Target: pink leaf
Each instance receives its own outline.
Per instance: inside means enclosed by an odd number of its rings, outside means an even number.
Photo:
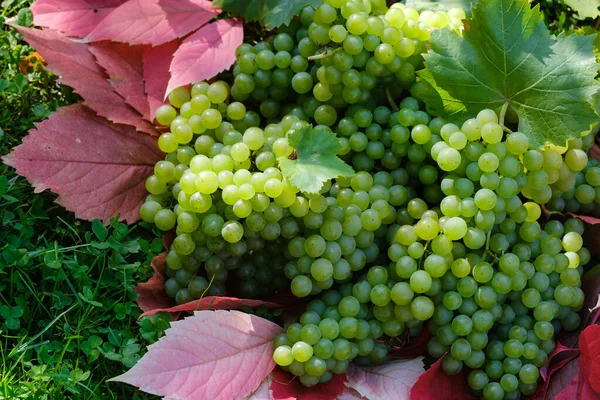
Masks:
[[[133,224],[139,217],[138,212],[146,197],[145,180],[153,171],[154,164],[164,158],[164,154],[158,149],[156,139],[146,134],[137,133],[133,127],[114,124],[98,116],[80,104],[70,106],[61,108],[47,120],[37,124],[37,130],[33,130],[9,155],[3,158],[4,162],[16,168],[18,174],[26,177],[38,192],[48,189],[59,195],[57,202],[76,214],[78,218],[87,220],[100,219],[106,222],[118,212],[121,219]]]
[[[332,378],[329,382],[311,387],[306,387],[300,382],[298,378],[279,369],[273,370],[273,380],[271,384],[271,388],[274,400],[336,400],[340,394],[344,392],[345,388],[344,384],[346,377],[343,375],[334,374]]]
[[[372,400],[386,400],[392,398],[399,400],[409,399],[410,391],[421,374],[425,373],[423,362],[423,356],[409,360],[398,360],[381,365],[372,367],[359,367],[352,365],[348,368],[346,386],[352,388],[362,396]]]
[[[275,367],[272,357],[273,336],[283,331],[279,326],[267,320],[237,311],[198,311],[194,316],[172,323],[165,336],[148,348],[148,352],[130,371],[110,380],[128,383],[149,393],[180,399],[197,399],[228,400],[243,397],[254,391]]]
[[[452,376],[446,374],[442,369],[441,364],[442,358],[433,364],[426,372],[419,376],[417,381],[410,391],[410,400],[473,400],[477,398],[473,393],[467,383],[467,376],[464,368],[459,374]]]
[[[83,97],[85,105],[91,108],[99,115],[106,118],[110,121],[117,123],[135,126],[138,130],[155,135],[159,135],[152,124],[142,119],[140,114],[126,104],[123,98],[116,93],[106,78],[102,69],[97,63],[85,44],[75,42],[54,31],[33,29],[15,26],[29,44],[37,50],[48,61],[48,70],[59,76],[60,83],[73,87],[75,91]]]
[[[129,0],[115,10],[108,16],[86,37],[86,41],[97,41],[108,40],[132,44],[146,44],[159,45],[184,36],[204,25],[218,14],[218,9],[210,2],[206,0]]]
[[[261,383],[257,389],[249,395],[243,398],[242,400],[274,400],[270,387],[273,379],[272,374],[266,377]]]
[[[143,76],[143,60],[142,56],[145,46],[130,46],[126,44],[106,42],[92,44],[89,48],[90,52],[94,55],[99,65],[105,70],[109,77],[109,81],[116,92],[126,100],[124,101],[136,110],[148,121],[152,121],[150,114],[150,108],[147,97],[145,93],[145,86]]]
[[[347,387],[344,391],[336,400],[368,400],[353,389]]]
[[[176,88],[211,78],[230,67],[236,59],[235,52],[238,46],[242,44],[244,36],[243,25],[237,21],[230,19],[221,20],[205,26],[201,29],[183,40],[182,44],[176,52],[170,68],[172,75],[166,92],[169,93]]]
[[[275,309],[285,307],[281,304],[267,301],[251,299],[243,299],[231,297],[219,296],[208,296],[198,300],[194,300],[190,302],[172,307],[166,308],[155,308],[144,313],[142,316],[152,316],[159,312],[177,313],[182,312],[191,312],[199,310],[240,310],[246,308],[257,308],[262,307],[271,309]],[[164,292],[164,284],[162,289]]]
[[[57,30],[67,35],[82,38],[86,36],[108,15],[117,7],[127,0],[36,0],[30,8],[34,16],[33,25],[41,26]]]
[[[143,73],[145,84],[145,89],[150,107],[150,116],[153,121],[157,110],[161,105],[165,104],[164,100],[167,94],[167,88],[170,77],[169,69],[176,50],[179,48],[180,40],[176,40],[156,47],[146,47],[143,54]]]

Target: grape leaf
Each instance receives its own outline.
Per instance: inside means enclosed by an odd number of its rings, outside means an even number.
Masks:
[[[150,114],[150,108],[146,94],[143,76],[143,67],[142,56],[146,46],[131,46],[127,44],[106,42],[101,42],[90,45],[89,50],[95,57],[99,65],[105,70],[109,77],[109,81],[117,93],[124,98],[125,102],[135,109],[148,121],[152,121]]]
[[[165,104],[165,99],[167,92],[168,83],[170,79],[169,69],[175,52],[178,48],[180,44],[180,40],[175,40],[155,47],[149,46],[145,47],[143,55],[143,73],[145,84],[145,90],[150,108],[150,116],[153,121],[157,110],[161,105]]]
[[[409,7],[414,8],[419,11],[427,10],[436,11],[446,11],[452,8],[462,8],[468,16],[471,12],[471,6],[476,2],[473,0],[406,0],[406,6]]]
[[[548,142],[558,145],[564,145],[568,139],[580,137],[581,132],[589,130],[591,125],[598,121],[590,101],[600,87],[600,83],[594,79],[598,70],[592,45],[595,36],[569,35],[552,36],[544,24],[538,8],[531,9],[527,0],[481,0],[473,10],[473,17],[468,19],[470,29],[463,32],[464,36],[445,29],[434,30],[431,35],[431,49],[425,56],[427,70],[418,72],[421,78],[437,89],[443,105],[442,114],[453,120],[461,121],[484,108],[498,108],[507,101],[519,114],[519,130],[528,135],[531,143],[538,147]],[[439,99],[428,99],[435,105]]]
[[[95,41],[108,40],[132,44],[146,44],[159,45],[184,36],[203,26],[218,14],[217,10],[209,0],[130,0],[117,8],[109,15],[86,37],[86,41]]]
[[[429,369],[419,376],[416,382],[410,391],[410,400],[473,400],[477,399],[473,392],[467,383],[467,375],[464,368],[458,375],[450,376],[443,371],[441,366],[442,358],[433,364]]]
[[[88,220],[100,219],[107,223],[115,214],[120,213],[120,219],[132,223],[139,219],[139,209],[146,198],[145,179],[153,173],[154,164],[165,157],[158,148],[156,139],[148,135],[136,132],[133,127],[110,123],[79,103],[71,106],[59,108],[49,119],[37,124],[37,129],[32,131],[11,153],[3,158],[5,163],[15,168],[18,174],[27,178],[38,192],[48,189],[59,195],[57,202],[74,213],[78,218]]]
[[[264,23],[269,30],[288,24],[306,6],[318,7],[322,4],[322,0],[247,0],[243,1],[235,0],[217,0],[214,2],[224,10],[234,15],[243,17],[249,21],[258,21]]]
[[[573,9],[582,19],[589,18],[597,18],[600,14],[600,0],[564,0],[563,2]]]
[[[116,93],[106,77],[103,70],[97,63],[86,44],[76,42],[55,31],[19,27],[15,27],[30,45],[36,49],[48,63],[47,69],[59,76],[59,82],[74,88],[75,92],[82,96],[85,104],[92,109],[99,115],[115,123],[135,126],[137,130],[155,135],[159,134],[151,123],[143,120],[140,114],[127,104],[123,98]]]
[[[272,382],[270,387],[272,394],[274,400],[336,400],[345,389],[344,383],[346,379],[345,375],[335,374],[329,382],[311,387],[306,387],[294,376],[279,369],[275,369],[272,374],[273,376]]]
[[[32,4],[30,8],[34,16],[34,25],[50,28],[61,32],[67,35],[82,38],[86,36],[108,15],[117,7],[127,0],[37,0]]]
[[[166,265],[166,252],[154,257],[151,263],[154,273],[152,277],[146,282],[139,283],[134,290],[139,296],[137,300],[138,305],[144,312],[142,316],[152,316],[159,312],[167,312],[173,314],[178,314],[182,312],[190,312],[198,310],[237,309],[265,307],[266,308],[284,308],[289,301],[287,301],[283,304],[267,301],[250,299],[242,299],[231,297],[225,297],[209,296],[180,305],[174,305],[174,301],[165,294],[164,284],[167,278],[164,272]]]
[[[271,372],[275,366],[272,356],[273,337],[283,331],[281,327],[265,319],[235,311],[198,311],[192,316],[180,321],[173,322],[163,337],[156,343],[148,347],[148,351],[131,370],[110,380],[128,383],[137,387],[146,392],[172,398],[227,400],[243,397],[257,389],[261,383]]]
[[[178,87],[211,78],[228,68],[235,62],[236,57],[235,52],[238,46],[242,44],[244,36],[243,25],[238,21],[231,19],[217,21],[207,25],[183,40],[182,44],[175,53],[170,68],[171,76],[165,96]]]
[[[371,400],[384,400],[392,398],[400,400],[408,400],[411,389],[417,381],[420,375],[425,373],[423,362],[423,357],[418,357],[413,359],[392,361],[382,365],[371,367],[359,367],[352,365],[348,368],[346,386],[355,390],[361,395]]]
[[[318,193],[326,181],[342,176],[349,177],[355,174],[352,168],[336,156],[341,148],[335,134],[325,128],[319,127],[315,129],[311,127],[305,127],[288,135],[289,143],[296,150],[297,159],[293,160],[283,157],[278,159],[282,174],[296,187],[303,192],[310,193]]]

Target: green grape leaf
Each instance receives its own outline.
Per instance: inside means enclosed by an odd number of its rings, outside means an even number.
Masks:
[[[437,93],[425,91],[423,97],[426,102],[431,101],[433,110],[443,103],[440,114],[455,122],[461,122],[485,108],[497,109],[507,102],[517,111],[519,118],[519,130],[528,135],[531,143],[536,146],[541,146],[548,142],[563,146],[567,140],[578,137],[598,120],[592,105],[592,98],[600,87],[600,83],[594,79],[598,71],[592,44],[596,36],[566,35],[552,36],[544,24],[538,7],[531,9],[527,0],[479,0],[462,36],[452,31],[441,29],[431,32],[431,49],[425,57],[426,70],[419,71],[419,76],[436,89]]]
[[[243,17],[250,21],[258,21],[265,24],[268,29],[274,29],[283,25],[287,25],[304,7],[309,6],[317,7],[322,4],[322,0],[246,0],[242,1],[238,0],[215,0],[214,3],[225,11],[237,16]]]
[[[564,3],[574,10],[582,19],[589,18],[595,18],[600,16],[600,0],[564,0]]]
[[[476,2],[471,0],[406,0],[406,6],[409,7],[414,8],[419,11],[427,10],[436,11],[446,11],[452,8],[462,8],[468,16],[471,12],[471,6]]]
[[[325,182],[338,177],[350,177],[355,174],[354,170],[336,155],[341,148],[336,135],[326,128],[320,128],[305,127],[288,135],[289,144],[296,150],[297,158],[293,160],[282,156],[278,159],[281,172],[293,185],[303,192],[308,193],[319,193]]]

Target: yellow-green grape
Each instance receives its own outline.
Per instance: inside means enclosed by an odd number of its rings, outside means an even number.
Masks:
[[[184,87],[180,87],[172,91],[168,96],[169,101],[172,106],[178,108],[180,108],[182,105],[190,100],[190,94],[188,90]]]
[[[154,223],[156,215],[162,208],[161,204],[157,202],[153,201],[147,201],[140,207],[140,216],[145,222]]]
[[[156,119],[159,124],[165,126],[169,126],[177,116],[177,111],[172,106],[166,105],[162,105],[157,109],[156,114]]]
[[[147,178],[145,185],[147,190],[149,193],[157,195],[165,193],[167,191],[167,187],[166,182],[160,179],[155,175],[151,175],[151,176]]]
[[[169,153],[177,150],[178,146],[178,142],[174,134],[169,132],[161,134],[158,140],[158,145],[159,149],[165,153]]]
[[[205,170],[198,173],[195,183],[197,189],[200,193],[209,194],[216,192],[219,186],[219,179],[217,175],[213,171],[209,171]]]

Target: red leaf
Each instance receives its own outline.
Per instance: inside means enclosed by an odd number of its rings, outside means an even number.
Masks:
[[[108,40],[132,44],[146,44],[159,45],[184,36],[204,25],[218,14],[218,9],[210,2],[206,0],[129,0],[115,10],[108,16],[86,37],[86,41],[97,41]]]
[[[211,78],[230,67],[236,60],[235,52],[238,46],[242,44],[244,36],[243,25],[237,21],[230,19],[221,20],[205,26],[201,29],[183,40],[182,44],[176,52],[170,68],[172,75],[166,92],[169,93],[178,87]]]
[[[582,333],[579,340],[579,345],[581,354],[580,359],[580,375],[590,383],[592,389],[600,394],[600,326],[596,325],[590,325]]]
[[[33,3],[30,8],[34,16],[33,24],[37,26],[41,26],[57,30],[69,36],[73,36],[82,38],[86,36],[108,15],[116,8],[128,0],[38,0]]]
[[[254,391],[275,367],[272,357],[273,336],[283,331],[281,327],[265,319],[235,311],[201,311],[181,321],[173,322],[163,338],[149,347],[147,352],[134,367],[124,374],[110,380],[128,383],[150,393],[177,399],[197,399],[228,400],[243,397]]]
[[[240,400],[274,400],[271,392],[270,387],[273,378],[271,373],[264,379],[256,390],[246,397]]]
[[[549,378],[545,385],[541,386],[536,393],[532,396],[531,400],[554,400],[570,383],[578,374],[579,368],[579,357],[574,357],[558,369],[553,369],[550,371]]]
[[[150,114],[150,108],[145,91],[145,86],[143,76],[143,61],[142,56],[145,46],[131,46],[126,44],[106,42],[92,44],[89,48],[90,52],[94,55],[99,65],[105,70],[109,77],[109,81],[114,89],[125,101],[142,115],[142,117],[148,121],[152,121]]]
[[[396,348],[388,354],[391,359],[402,359],[419,357],[428,355],[427,348],[427,344],[432,337],[432,336],[428,329],[424,327],[421,332],[418,336],[413,338],[409,338],[407,343],[401,347],[396,349]]]
[[[37,50],[48,62],[48,70],[60,76],[59,82],[72,87],[84,98],[85,104],[101,116],[106,118],[110,121],[117,123],[135,126],[138,130],[155,135],[159,135],[152,124],[142,119],[140,114],[126,104],[123,98],[116,93],[106,78],[102,69],[97,65],[95,60],[85,44],[75,42],[54,31],[33,29],[15,26],[29,44]]]
[[[145,84],[145,89],[150,107],[150,112],[151,120],[155,118],[156,111],[161,105],[165,104],[164,100],[167,94],[167,88],[170,77],[169,69],[176,50],[179,48],[180,40],[176,40],[156,47],[146,47],[143,54],[143,73]]]
[[[114,124],[98,116],[80,104],[61,108],[47,120],[37,124],[37,130],[33,130],[9,155],[3,158],[5,163],[16,168],[18,174],[26,177],[38,192],[48,189],[59,195],[57,202],[74,213],[78,218],[87,220],[100,219],[106,222],[116,214],[120,212],[120,219],[132,223],[139,219],[138,212],[147,194],[145,187],[145,179],[153,173],[154,164],[164,158],[164,154],[158,149],[156,139],[146,134],[137,133],[133,127]]]
[[[146,282],[138,283],[134,290],[139,296],[136,301],[138,305],[144,312],[148,312],[152,310],[159,309],[167,304],[172,304],[173,300],[166,295],[164,288],[164,283],[166,279],[166,275],[164,273],[164,267],[166,264],[166,257],[167,253],[163,253],[153,258],[151,265],[155,274]]]
[[[554,350],[548,357],[548,361],[546,365],[540,369],[540,375],[544,381],[547,381],[550,373],[553,371],[551,370],[560,369],[567,362],[574,358],[579,356],[579,350],[574,348],[567,347],[557,341],[556,346]]]
[[[273,379],[271,385],[272,394],[274,400],[335,400],[345,389],[344,383],[347,378],[343,375],[334,374],[330,382],[323,384],[319,384],[310,388],[303,385],[298,378],[277,368],[273,372]]]
[[[555,400],[571,400],[575,399],[580,400],[596,400],[600,397],[597,392],[595,392],[587,380],[583,379],[580,374],[575,376],[569,385],[561,392],[557,396],[552,399]]]
[[[164,283],[167,278],[164,272],[166,264],[166,252],[153,259],[151,265],[154,271],[154,275],[145,283],[139,283],[134,290],[139,294],[137,301],[138,305],[144,312],[142,316],[152,316],[159,312],[166,312],[174,314],[184,312],[192,312],[198,310],[226,310],[263,307],[270,308],[283,308],[284,305],[277,303],[259,300],[247,299],[242,299],[231,297],[211,296],[205,297],[200,300],[196,300],[180,305],[175,306],[174,301],[165,294]]]
[[[362,368],[351,365],[347,373],[347,381],[346,386],[352,388],[362,396],[372,400],[386,400],[392,398],[399,400],[404,400],[409,399],[411,390],[421,375],[425,373],[422,356],[414,359],[400,360],[386,363],[378,366]]]
[[[272,309],[283,308],[284,306],[280,304],[261,300],[249,299],[241,299],[232,297],[218,296],[208,296],[199,300],[195,300],[187,303],[172,307],[166,308],[155,308],[146,312],[141,316],[152,316],[159,312],[177,313],[182,312],[191,312],[199,310],[241,310],[245,308],[256,308],[263,307]],[[162,289],[164,292],[164,283]]]
[[[477,398],[473,393],[467,383],[467,375],[465,369],[458,374],[453,376],[448,375],[442,369],[441,364],[442,358],[433,364],[430,369],[420,376],[410,392],[410,399],[413,400],[474,400]]]

